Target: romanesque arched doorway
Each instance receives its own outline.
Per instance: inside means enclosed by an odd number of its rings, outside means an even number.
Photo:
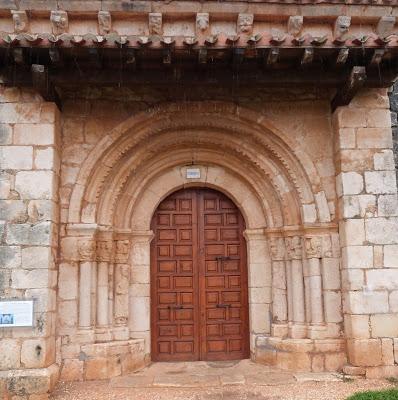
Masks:
[[[243,234],[245,223],[242,215],[234,203],[222,193],[211,189],[191,188],[177,191],[161,202],[153,215],[151,227],[154,233],[154,238],[151,244],[151,326],[152,360],[161,361],[225,360],[249,358],[248,284],[247,273],[246,244]]]

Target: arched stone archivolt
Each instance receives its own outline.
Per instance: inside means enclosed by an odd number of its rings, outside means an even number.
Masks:
[[[112,182],[114,171],[120,172],[120,168],[116,166],[131,153],[138,162],[140,149],[144,156],[151,152],[156,152],[155,143],[157,137],[169,134],[173,144],[172,135],[189,131],[190,139],[200,143],[207,143],[214,147],[221,147],[224,151],[239,152],[242,158],[247,157],[251,164],[251,169],[258,170],[263,176],[273,181],[274,188],[278,191],[278,182],[293,191],[301,209],[299,213],[305,222],[329,221],[331,216],[325,217],[324,209],[321,218],[315,214],[317,208],[314,201],[314,190],[320,191],[320,179],[313,164],[297,143],[291,143],[292,139],[268,125],[261,115],[251,112],[243,113],[242,109],[226,104],[208,103],[206,107],[202,105],[188,103],[182,106],[170,105],[131,118],[117,127],[102,139],[88,157],[81,170],[71,198],[69,222],[80,222],[84,202],[95,208],[100,194],[108,182]],[[222,114],[214,115],[219,110],[225,110]],[[212,136],[213,143],[205,137]],[[300,160],[294,153],[300,154]],[[124,162],[120,165],[128,165]]]
[[[181,188],[193,186],[208,187],[221,191],[233,200],[245,217],[248,258],[251,348],[253,355],[262,338],[325,339],[338,338],[341,329],[340,288],[325,285],[323,271],[327,268],[339,269],[338,238],[319,177],[310,156],[290,137],[275,129],[259,114],[228,104],[220,103],[194,104],[163,106],[125,121],[103,138],[89,155],[81,169],[70,202],[66,242],[68,250],[63,252],[63,257],[79,263],[80,296],[78,329],[89,334],[95,340],[105,341],[117,339],[144,338],[147,354],[150,348],[150,244],[153,234],[150,230],[150,220],[159,203],[171,193]],[[187,166],[194,166],[201,171],[200,178],[188,179],[186,173]],[[107,302],[98,293],[110,293]],[[327,308],[332,303],[338,310]],[[325,296],[333,300],[324,302]]]

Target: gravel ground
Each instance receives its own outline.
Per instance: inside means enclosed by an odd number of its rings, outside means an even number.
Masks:
[[[357,379],[344,382],[310,382],[268,386],[241,385],[200,389],[178,388],[115,388],[111,386],[109,381],[99,381],[67,383],[60,383],[50,398],[53,400],[151,400],[281,400],[325,400],[342,400],[357,392],[368,390],[388,389],[395,386],[384,380],[372,380]]]

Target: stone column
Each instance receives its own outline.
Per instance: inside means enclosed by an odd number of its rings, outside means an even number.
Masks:
[[[132,249],[130,257],[131,269],[131,274],[129,290],[129,329],[131,338],[141,338],[145,339],[145,354],[149,356],[151,347],[150,322],[150,244],[154,236],[153,231],[134,231],[131,233]]]
[[[57,285],[57,255],[59,224],[59,204],[58,200],[60,137],[60,119],[56,104],[44,102],[39,95],[30,89],[6,88],[0,85],[0,283],[0,296],[2,300],[11,299],[34,299],[33,327],[2,330],[3,336],[0,340],[0,370],[6,381],[11,378],[10,394],[15,398],[21,393],[13,393],[12,387],[19,387],[18,376],[24,383],[26,398],[30,395],[29,388],[35,388],[38,397],[43,396],[55,382],[58,368],[55,358],[55,329]],[[40,388],[34,383],[41,381]]]
[[[251,347],[252,351],[254,349],[256,337],[259,336],[269,335],[271,331],[271,326],[270,315],[272,299],[272,264],[267,241],[264,229],[247,229],[244,233],[247,242],[248,262],[248,269],[249,309]]]
[[[124,233],[115,233],[115,247],[114,270],[114,320],[113,335],[115,340],[127,340],[129,337],[128,321],[129,313],[129,293],[130,271],[130,267],[128,263],[131,244],[130,238],[130,234]]]
[[[308,334],[310,338],[323,338],[325,328],[324,323],[323,302],[322,289],[321,267],[322,249],[322,236],[306,236],[304,240],[305,242],[305,250],[304,277],[305,288],[307,297],[307,321],[310,325],[308,328]]]
[[[338,211],[341,252],[342,282],[344,310],[344,321],[349,363],[357,368],[357,373],[365,371],[368,377],[397,374],[391,370],[394,363],[393,343],[398,335],[398,212],[397,189],[392,148],[392,138],[389,105],[386,89],[363,89],[351,102],[349,106],[340,107],[333,113],[333,124],[335,139],[335,161],[337,176]]]
[[[90,236],[83,236],[78,238],[79,269],[79,320],[78,325],[80,332],[80,336],[85,336],[84,341],[88,342],[93,341],[93,330],[95,323],[95,315],[93,311],[95,308],[95,301],[93,302],[93,292],[92,287],[97,283],[92,279],[97,275],[94,271],[96,268],[96,253],[95,230],[92,230]],[[81,232],[87,235],[89,233],[85,230]],[[81,229],[85,229],[83,225]]]
[[[109,313],[109,271],[113,254],[113,240],[111,231],[107,231],[103,232],[100,232],[97,243],[97,261],[98,265],[97,270],[97,297],[96,301],[97,305],[97,322],[95,332],[96,342],[102,342],[111,340],[112,336],[110,329],[111,317]]]
[[[290,269],[289,275],[290,281],[287,289],[290,290],[291,294],[289,294],[290,298],[292,315],[292,320],[289,315],[289,335],[293,338],[305,338],[307,333],[306,322],[304,284],[303,278],[302,245],[302,238],[299,236],[293,236],[285,238],[286,244],[287,256],[290,261],[288,266]]]
[[[281,337],[286,337],[288,334],[288,312],[287,291],[286,276],[285,253],[285,243],[283,237],[270,237],[269,239],[272,262],[272,323],[271,332],[272,336]]]

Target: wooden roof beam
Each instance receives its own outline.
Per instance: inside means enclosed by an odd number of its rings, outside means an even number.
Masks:
[[[338,91],[330,104],[333,112],[337,107],[342,106],[348,105],[353,98],[359,90],[363,87],[367,77],[365,67],[359,66],[354,66],[351,71],[346,81],[342,87]]]

